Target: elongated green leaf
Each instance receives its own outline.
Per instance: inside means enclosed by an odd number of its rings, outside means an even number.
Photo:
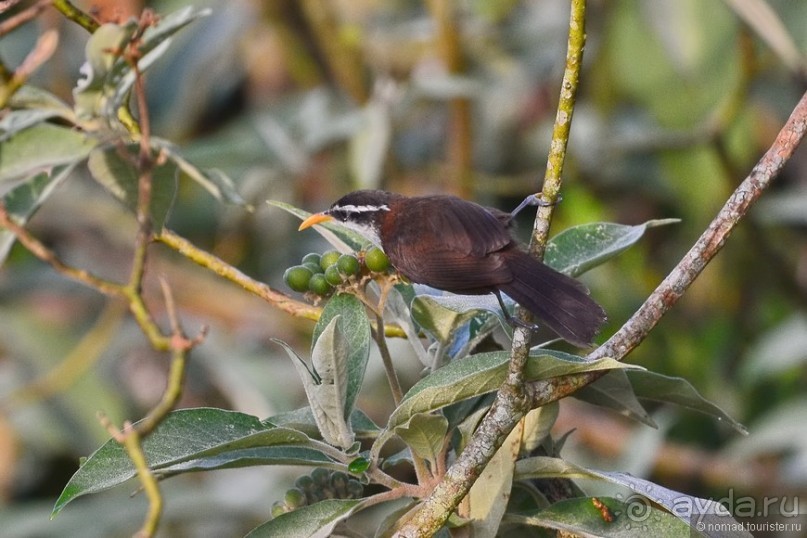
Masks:
[[[616,411],[623,415],[657,429],[657,425],[638,400],[634,392],[633,387],[624,370],[613,370],[593,383],[575,392],[574,397],[592,404]]]
[[[418,456],[434,464],[442,447],[448,428],[448,421],[444,416],[433,414],[417,414],[410,419],[406,425],[395,428],[395,432],[410,448]]]
[[[505,378],[509,353],[505,352],[493,352],[473,355],[459,361],[452,362],[415,384],[405,396],[401,404],[391,415],[388,426],[390,429],[405,423],[416,413],[430,412],[461,400],[496,390],[500,387]],[[536,355],[530,355],[525,370],[525,380],[534,381],[583,372],[636,367],[607,358],[595,361],[587,361],[577,356],[550,350],[538,350]]]
[[[354,295],[343,293],[333,296],[327,303],[313,331],[313,342],[317,341],[327,325],[338,316],[337,328],[344,338],[347,350],[346,366],[347,370],[347,383],[344,406],[345,417],[350,416],[362,385],[369,357],[371,332],[369,321],[363,305]]]
[[[96,148],[89,154],[88,167],[94,179],[103,186],[133,212],[137,211],[139,174],[135,166],[139,146],[133,144],[123,149],[116,146],[110,147]],[[152,177],[151,215],[155,229],[160,230],[163,226],[169,214],[174,201],[177,189],[177,167],[171,161],[153,167],[151,171]]]
[[[264,420],[264,423],[280,427],[288,428],[300,431],[313,438],[319,438],[319,432],[312,411],[310,407],[304,407],[294,411],[278,414]],[[379,426],[374,423],[365,413],[358,409],[354,409],[350,415],[350,427],[359,438],[373,438],[377,436],[380,431]]]
[[[152,137],[152,144],[156,149],[160,149],[169,159],[175,163],[183,175],[196,182],[215,198],[220,201],[238,205],[246,205],[246,203],[237,191],[233,181],[223,172],[216,169],[202,170],[186,159],[175,145],[165,140]]]
[[[354,252],[360,250],[370,243],[368,239],[353,231],[333,222],[326,222],[312,227],[325,238],[333,247],[341,252],[346,253]],[[303,220],[312,215],[312,213],[302,210],[284,202],[269,199],[268,204],[279,208]]]
[[[18,132],[0,144],[0,182],[32,176],[56,166],[72,164],[83,160],[97,144],[97,140],[76,130],[45,123],[40,123]]]
[[[494,538],[499,535],[502,519],[506,511],[512,490],[514,464],[521,450],[521,439],[522,429],[517,427],[512,431],[487,465],[482,473],[470,490],[468,496],[470,507],[469,517],[472,534],[475,538]]]
[[[626,372],[633,387],[634,392],[638,398],[659,402],[675,404],[682,407],[709,415],[720,421],[728,424],[738,432],[747,436],[748,432],[743,425],[730,416],[715,404],[707,400],[684,378],[666,376],[650,371],[637,371]]]
[[[411,307],[412,317],[423,329],[427,331],[443,344],[450,344],[456,330],[478,314],[478,308],[456,309],[444,306],[439,300],[441,298],[424,295],[419,295],[413,301]],[[495,307],[498,311],[498,302]],[[479,298],[475,295],[474,299]]]
[[[577,276],[619,254],[637,242],[643,235],[648,228],[678,222],[678,219],[651,220],[641,225],[631,226],[612,223],[590,223],[567,229],[551,239],[547,246],[544,261],[550,266],[559,271],[572,276]]]
[[[69,176],[76,164],[72,163],[65,166],[56,167],[50,171],[37,174],[23,183],[15,187],[3,197],[3,201],[10,216],[17,224],[24,225],[28,220],[57,187]],[[0,267],[3,264],[15,240],[15,236],[7,230],[0,228]]]
[[[650,507],[648,501],[657,504],[689,526],[701,530],[703,525],[718,529],[723,525],[733,525],[739,528],[739,524],[721,503],[714,500],[695,497],[669,489],[649,481],[624,473],[594,470],[581,467],[559,458],[545,457],[541,456],[519,460],[515,467],[515,479],[520,480],[543,478],[585,478],[606,481],[627,488],[634,493],[625,500],[632,505],[629,512],[636,516],[636,508],[643,512]],[[750,537],[749,533],[739,532],[731,536]]]
[[[354,436],[345,417],[344,408],[346,376],[346,361],[347,351],[343,337],[337,330],[338,315],[332,319],[315,343],[312,352],[312,365],[310,366],[294,352],[291,347],[279,340],[273,340],[285,349],[298,373],[302,383],[320,434],[325,441],[333,445],[348,448],[353,442]]]
[[[163,467],[159,470],[159,474],[164,477],[189,472],[268,465],[295,465],[326,468],[345,471],[347,466],[335,462],[320,452],[311,448],[282,446],[270,446],[253,448],[237,449],[207,457],[188,461]]]
[[[75,123],[75,115],[71,107],[54,95],[42,89],[32,86],[22,86],[12,97],[9,103],[9,109],[0,120],[0,143],[16,133],[51,118],[58,117],[65,119],[70,123]]]
[[[281,515],[254,529],[245,538],[326,538],[330,536],[337,524],[346,519],[356,511],[361,505],[361,500],[328,499]]]
[[[644,538],[648,537],[669,538],[681,536],[699,536],[686,523],[672,515],[647,504],[627,503],[615,498],[605,497],[590,498],[585,497],[565,500],[553,504],[545,509],[530,513],[507,516],[506,522],[557,530],[574,536],[593,537],[626,538]]]
[[[285,445],[310,448],[311,440],[302,432],[263,424],[254,416],[213,408],[200,408],[173,411],[143,442],[143,450],[151,468],[158,471],[192,461],[218,457],[223,454],[247,449]],[[78,497],[104,490],[122,483],[136,475],[134,467],[123,447],[114,440],[110,440],[90,456],[68,482],[56,503],[53,512],[54,517],[68,503]]]

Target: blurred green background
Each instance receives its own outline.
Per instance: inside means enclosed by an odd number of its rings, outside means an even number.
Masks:
[[[224,169],[256,211],[221,205],[193,184],[183,184],[168,227],[253,276],[285,292],[281,273],[307,252],[325,247],[311,234],[297,234],[297,221],[264,201],[277,198],[314,212],[353,188],[379,187],[411,194],[450,192],[507,210],[540,188],[564,61],[569,8],[566,0],[468,0],[445,3],[404,0],[207,1],[213,14],[183,30],[147,78],[153,133],[178,143],[199,166]],[[693,243],[769,144],[807,85],[807,3],[788,0],[591,0],[581,91],[574,118],[563,195],[552,230],[598,220],[635,224],[658,218],[681,218],[681,224],[653,229],[638,246],[583,278],[610,314],[604,340],[629,317]],[[807,149],[800,150],[768,193],[678,305],[627,360],[660,372],[683,377],[750,428],[746,438],[702,416],[665,408],[654,410],[657,431],[569,399],[563,402],[556,434],[576,428],[563,453],[568,459],[599,468],[625,470],[701,497],[796,496],[807,491],[807,235]],[[53,502],[78,464],[108,437],[95,416],[100,409],[117,422],[141,417],[163,391],[168,361],[152,351],[134,323],[97,293],[65,280],[17,246],[0,273],[0,526],[3,536],[124,536],[138,526],[146,503],[123,488],[77,501],[54,521],[48,519]],[[171,282],[188,333],[209,325],[207,341],[193,352],[183,406],[216,406],[264,416],[303,406],[304,395],[287,357],[269,338],[281,338],[306,354],[313,323],[290,317],[156,244],[148,268],[147,297],[160,313],[159,275]],[[28,227],[69,262],[109,278],[125,279],[136,225],[118,203],[80,170],[42,208]],[[164,484],[168,506],[162,536],[238,536],[267,518],[271,505],[298,474],[294,469],[253,468],[180,477]],[[60,48],[31,81],[70,102],[88,34],[51,9],[0,40],[0,57],[7,66],[18,66],[44,28],[59,29]],[[382,423],[392,405],[378,359],[373,357],[359,407]],[[109,20],[140,13],[144,1],[75,2]],[[392,347],[406,383],[414,383],[421,368],[402,342]],[[190,2],[163,0],[144,4],[166,14]],[[533,215],[522,215],[520,236],[527,235]]]

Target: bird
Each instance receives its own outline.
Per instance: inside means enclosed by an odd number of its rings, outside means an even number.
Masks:
[[[382,190],[359,190],[344,195],[324,211],[312,214],[301,223],[299,231],[331,220],[362,234],[385,252],[395,270],[410,281],[457,294],[472,295],[495,294],[506,318],[512,323],[536,328],[509,315],[500,296],[502,292],[521,305],[564,340],[578,347],[588,347],[607,319],[605,311],[589,294],[588,289],[580,282],[551,268],[528,254],[510,232],[514,214],[527,204],[522,204],[511,214],[450,195],[407,196]]]

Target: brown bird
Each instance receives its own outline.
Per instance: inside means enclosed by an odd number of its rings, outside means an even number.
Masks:
[[[492,293],[498,298],[505,315],[511,322],[518,323],[504,308],[500,293],[506,294],[524,307],[566,341],[581,347],[588,346],[607,318],[603,308],[591,298],[586,287],[572,278],[556,271],[527,254],[512,237],[508,228],[513,215],[452,196],[438,195],[411,197],[379,190],[361,190],[344,195],[327,210],[310,216],[300,226],[300,230],[325,221],[335,220],[369,238],[384,250],[394,268],[411,281],[458,294],[476,295]]]

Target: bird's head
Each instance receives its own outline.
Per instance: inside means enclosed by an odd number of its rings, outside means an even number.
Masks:
[[[382,220],[393,208],[393,203],[402,196],[397,194],[378,190],[361,190],[347,194],[332,204],[328,210],[311,215],[301,223],[299,230],[303,230],[313,225],[331,221],[336,221],[370,239],[376,244],[380,244],[379,232]]]

